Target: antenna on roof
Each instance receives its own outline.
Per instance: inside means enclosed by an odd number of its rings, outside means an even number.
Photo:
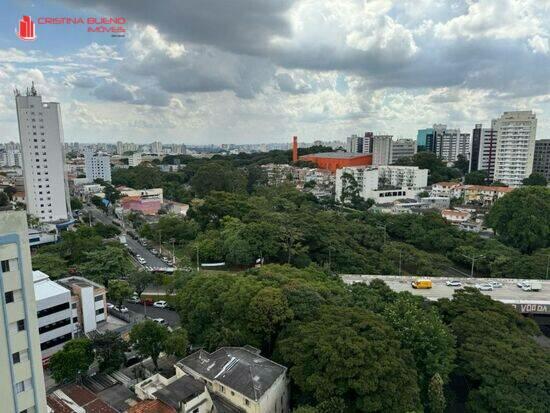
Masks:
[[[15,97],[20,96],[20,91],[16,88],[14,88],[14,95],[17,96]]]
[[[34,85],[34,81],[32,81],[31,84],[31,88],[30,93],[31,91],[31,96],[37,96],[37,92],[35,87]]]

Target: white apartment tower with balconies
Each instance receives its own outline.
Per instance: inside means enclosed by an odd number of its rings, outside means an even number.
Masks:
[[[0,291],[2,295],[0,315],[0,397],[2,404],[0,411],[14,413],[47,413],[45,389],[41,358],[41,352],[34,289],[27,229],[26,213],[21,211],[0,212]]]
[[[110,158],[109,154],[102,152],[96,152],[91,149],[87,149],[85,152],[85,167],[86,177],[89,182],[94,182],[97,178],[107,182],[111,182],[111,171]]]
[[[70,207],[66,174],[66,167],[63,146],[63,130],[59,103],[53,102],[42,102],[42,98],[32,86],[25,96],[16,91],[16,102],[23,167],[24,182],[27,212],[43,222],[50,222],[66,220],[70,217]]]
[[[523,179],[528,177],[532,173],[535,145],[537,122],[536,115],[531,111],[514,111],[510,112],[504,112],[501,117],[492,121],[492,128],[497,132],[497,146],[495,162],[494,180],[505,184],[512,187],[516,187],[521,185]]]

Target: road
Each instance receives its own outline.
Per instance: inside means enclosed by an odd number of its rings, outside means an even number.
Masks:
[[[503,283],[503,287],[494,289],[493,291],[481,291],[482,293],[490,296],[495,300],[519,306],[528,306],[525,312],[550,313],[550,280],[538,280],[542,285],[542,290],[537,292],[526,292],[517,287],[516,283],[522,280],[514,279],[476,278],[459,278],[435,277],[431,278],[434,286],[430,289],[412,289],[411,282],[419,277],[402,276],[366,275],[354,275],[344,274],[340,276],[346,284],[361,283],[367,283],[376,278],[382,279],[390,288],[397,292],[406,291],[416,295],[420,295],[432,300],[436,300],[440,298],[451,298],[456,288],[445,286],[447,280],[457,280],[461,282],[463,286],[469,286],[473,287],[477,284],[485,283],[491,281],[498,281]],[[536,310],[528,307],[535,304],[542,307]]]
[[[135,304],[127,302],[124,305],[132,312],[145,315],[150,318],[161,318],[165,319],[169,326],[173,328],[180,326],[180,321],[179,316],[177,312],[172,310],[158,308],[151,306],[145,306],[141,304]]]
[[[126,240],[129,248],[134,254],[139,254],[147,262],[143,265],[154,268],[167,268],[169,265],[149,251],[149,250],[127,234],[124,228],[119,228],[126,237]],[[113,218],[105,214],[97,208],[88,206],[82,213],[82,217],[87,217],[87,213],[90,212],[93,218],[93,219],[106,225],[113,225]],[[136,260],[136,264],[138,264]]]

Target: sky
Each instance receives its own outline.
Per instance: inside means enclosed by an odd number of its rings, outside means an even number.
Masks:
[[[369,131],[414,139],[417,130],[439,122],[470,132],[475,123],[488,124],[506,110],[535,110],[538,120],[537,139],[550,138],[550,0],[159,0],[64,0],[48,1],[4,0],[0,2],[0,142],[18,139],[13,87],[25,90],[32,80],[46,101],[60,101],[66,141],[147,143],[157,139],[167,143],[205,144],[285,142],[296,134],[302,141],[344,139],[348,136]],[[22,15],[30,15],[36,22],[39,17],[122,17],[126,20],[124,37],[113,37],[108,33],[88,33],[88,25],[36,24],[37,40],[23,42],[14,33]]]

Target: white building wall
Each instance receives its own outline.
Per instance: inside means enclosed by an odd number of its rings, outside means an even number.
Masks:
[[[391,135],[374,135],[372,143],[372,165],[374,166],[387,165],[391,163],[392,151],[392,145],[393,143]]]
[[[509,186],[516,187],[521,185],[523,179],[532,174],[536,134],[537,122],[536,115],[531,111],[517,111],[515,112],[506,112],[499,118],[492,121],[492,128],[497,130],[497,150],[495,164],[494,180],[501,182]]]
[[[101,179],[107,182],[111,182],[111,174],[110,157],[108,154],[99,152],[95,153],[91,151],[85,151],[85,165],[86,177],[88,182],[92,182],[96,179]]]
[[[23,166],[27,208],[28,213],[45,222],[61,220],[67,220],[70,212],[67,181],[66,181],[65,158],[63,147],[63,130],[59,103],[43,103],[41,96],[16,96],[16,101]]]

